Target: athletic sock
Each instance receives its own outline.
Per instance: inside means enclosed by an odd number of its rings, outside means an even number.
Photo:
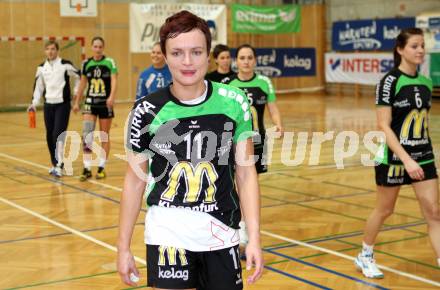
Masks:
[[[440,268],[440,258],[437,259],[437,261]]]
[[[100,158],[99,164],[99,168],[100,167],[104,168],[106,163],[106,159],[104,158]]]
[[[364,242],[362,242],[362,254],[361,252],[362,256],[372,255],[371,254],[373,253],[373,249],[374,245],[368,245]]]
[[[84,168],[85,168],[89,170],[91,169],[92,162],[90,154],[86,154],[83,156],[83,160]]]

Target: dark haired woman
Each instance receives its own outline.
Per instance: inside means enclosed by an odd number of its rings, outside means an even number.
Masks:
[[[75,99],[74,112],[79,111],[79,103],[85,87],[88,85],[86,96],[83,109],[83,158],[84,168],[79,180],[84,181],[91,177],[93,135],[95,128],[96,122],[99,116],[101,147],[105,152],[98,152],[99,162],[96,178],[100,179],[106,176],[104,168],[109,155],[110,145],[110,137],[109,133],[114,115],[113,107],[116,94],[118,70],[114,60],[104,55],[104,39],[98,36],[92,39],[92,46],[93,56],[84,62],[82,68],[82,73],[79,91]]]
[[[394,51],[394,59],[395,67],[382,78],[376,90],[376,105],[377,121],[379,129],[384,132],[386,139],[376,157],[375,171],[377,188],[377,197],[376,206],[367,221],[364,234],[362,251],[355,260],[355,265],[368,278],[383,278],[383,274],[376,265],[373,253],[373,246],[380,229],[384,222],[393,212],[401,185],[411,184],[417,197],[423,215],[427,221],[429,236],[440,267],[440,217],[437,173],[434,161],[433,149],[429,135],[428,124],[428,115],[431,104],[432,81],[417,72],[417,68],[423,61],[425,53],[423,32],[417,28],[410,28],[401,31],[396,40]]]
[[[246,278],[249,283],[254,283],[261,276],[263,265],[259,231],[260,207],[257,174],[251,158],[253,147],[251,138],[253,134],[248,101],[243,92],[234,87],[204,79],[208,68],[211,34],[206,21],[187,11],[182,11],[169,17],[160,29],[161,48],[166,58],[173,82],[167,87],[140,99],[136,102],[130,116],[127,143],[129,165],[125,177],[124,188],[121,198],[118,249],[118,270],[123,282],[133,286],[139,274],[129,247],[142,201],[142,197],[148,180],[147,199],[148,210],[145,220],[145,240],[147,251],[147,285],[156,289],[243,290],[243,279],[238,253],[238,225],[241,218],[240,203],[249,229],[249,242],[246,248],[248,271],[255,265],[255,271]]]
[[[224,82],[225,79],[230,77],[235,74],[231,69],[231,58],[229,46],[221,44],[219,44],[214,47],[213,53],[213,57],[215,61],[217,66],[216,70],[211,72],[206,75],[206,79],[216,82]]]

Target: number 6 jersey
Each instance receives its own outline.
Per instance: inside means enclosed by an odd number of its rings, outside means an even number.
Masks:
[[[434,162],[433,150],[428,129],[428,115],[431,105],[432,81],[422,75],[410,76],[397,69],[393,69],[383,77],[376,89],[376,105],[383,106],[390,106],[392,111],[391,128],[397,137],[401,145],[410,156],[414,160],[420,164],[424,164]],[[402,164],[397,155],[393,153],[387,145],[383,144],[375,159],[382,164]]]
[[[232,238],[241,218],[239,200],[234,181],[235,157],[234,144],[253,136],[249,104],[242,90],[227,85],[205,81],[207,87],[205,99],[201,103],[190,105],[181,102],[171,94],[169,86],[138,100],[135,104],[130,116],[127,140],[127,148],[135,152],[149,155],[149,173],[151,177],[148,183],[147,196],[147,203],[150,207],[147,218],[156,219],[145,227],[150,231],[161,224],[161,228],[156,231],[156,237],[168,235],[161,230],[169,226],[170,231],[182,233],[178,237],[165,240],[172,245],[194,250],[208,250],[219,247],[213,227],[220,231],[230,232]],[[186,235],[191,240],[202,232],[214,237],[203,247],[191,247],[195,241],[181,244]],[[163,242],[152,242],[148,244],[158,244]],[[232,241],[224,241],[224,246]],[[176,240],[175,244],[167,240]]]

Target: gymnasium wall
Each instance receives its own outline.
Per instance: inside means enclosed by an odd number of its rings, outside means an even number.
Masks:
[[[366,19],[384,18],[405,17],[414,17],[422,13],[432,11],[440,11],[440,0],[367,0],[326,0],[326,51],[332,51],[331,36],[332,23],[336,21]],[[375,86],[367,85],[339,84],[326,83],[326,92],[330,94],[347,95],[374,96],[374,92]]]
[[[8,0],[0,2],[0,36],[84,36],[86,40],[86,55],[91,56],[90,43],[91,38],[96,35],[103,36],[106,41],[105,54],[115,59],[119,68],[119,84],[117,98],[121,100],[130,100],[134,99],[137,77],[141,70],[150,65],[149,54],[137,54],[129,52],[129,1],[98,1],[98,16],[94,18],[59,17],[59,1],[47,0],[43,1],[33,0],[22,1],[18,0]],[[228,27],[228,41],[231,48],[246,42],[258,47],[316,47],[317,76],[313,77],[279,78],[273,80],[277,90],[287,90],[314,87],[323,87],[324,83],[322,56],[325,48],[325,5],[302,5],[302,21],[301,32],[296,34],[264,35],[236,34]],[[8,93],[7,101],[0,99],[0,106],[5,106],[10,102],[9,98],[13,97],[15,104],[21,104],[28,103],[31,95],[35,70],[37,64],[22,63],[18,60],[13,65],[20,66],[35,66],[32,70],[32,74],[23,81],[22,86],[29,88],[28,93],[15,93],[13,88]],[[257,1],[240,1],[240,3],[260,5],[266,2],[255,0]],[[196,1],[200,3],[222,3],[231,4],[228,0],[220,1]],[[44,60],[43,46],[41,43],[41,61]],[[5,65],[4,56],[0,60],[0,66]],[[0,81],[4,82],[9,80],[3,78],[0,73]],[[137,3],[154,1],[132,1]],[[231,15],[229,10],[228,20]],[[6,98],[1,94],[0,98]]]

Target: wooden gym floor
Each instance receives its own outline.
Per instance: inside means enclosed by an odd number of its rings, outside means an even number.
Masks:
[[[363,144],[364,135],[375,128],[374,98],[326,97],[315,95],[293,95],[280,97],[278,102],[287,131],[293,132],[293,149],[282,152],[280,140],[276,142],[270,173],[260,176],[262,207],[262,244],[264,248],[265,270],[262,279],[253,286],[245,285],[245,289],[253,290],[322,289],[437,289],[440,285],[440,273],[414,193],[410,187],[403,187],[393,216],[388,219],[377,241],[376,256],[379,264],[386,267],[384,280],[368,280],[355,270],[352,259],[359,252],[365,220],[375,204],[375,189],[373,169],[362,165],[361,154],[368,153]],[[47,175],[49,155],[46,148],[42,112],[37,112],[37,129],[28,129],[26,113],[0,113],[0,257],[0,289],[129,289],[120,282],[115,265],[115,245],[117,233],[119,202],[126,164],[120,157],[124,155],[123,128],[130,104],[118,104],[115,109],[116,115],[111,132],[112,146],[110,159],[107,166],[108,178],[98,181],[94,179],[82,183],[77,179],[82,167],[80,150],[78,160],[74,162],[74,176],[66,176],[58,180]],[[353,157],[344,160],[344,169],[337,169],[334,161],[335,139],[341,131],[353,131],[359,133],[359,149]],[[140,258],[138,265],[142,273],[141,282],[145,286],[145,247],[143,243],[143,212],[138,220],[132,244],[133,254]],[[312,132],[334,132],[334,140],[323,143],[319,159],[313,154],[315,165],[309,165]],[[295,157],[298,132],[308,133],[307,150],[299,150],[296,155],[305,154],[305,160],[296,166],[286,166],[281,161],[281,155]],[[440,102],[434,100],[430,121],[431,135],[438,158],[440,141]],[[69,130],[81,132],[81,117],[72,113]]]

